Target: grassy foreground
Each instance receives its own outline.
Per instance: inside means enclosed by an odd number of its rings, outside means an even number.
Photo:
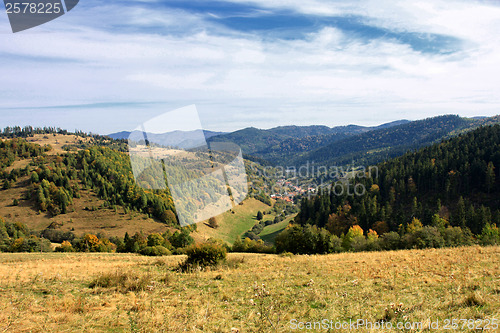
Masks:
[[[290,321],[296,319],[302,322],[323,320],[344,321],[363,319],[367,321],[387,320],[429,323],[429,319],[458,319],[471,319],[500,318],[500,247],[465,247],[467,248],[418,250],[375,253],[354,253],[318,256],[287,256],[248,254],[229,254],[227,264],[211,271],[188,273],[181,273],[171,270],[184,258],[180,256],[154,258],[122,254],[0,254],[0,332],[276,332],[291,332]],[[360,332],[383,332],[387,330],[359,329]],[[450,331],[465,332],[474,330],[459,329]]]

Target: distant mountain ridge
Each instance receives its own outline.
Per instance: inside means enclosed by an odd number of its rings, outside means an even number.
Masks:
[[[300,126],[291,125],[285,126],[281,126],[269,129],[260,129],[253,127],[246,128],[229,133],[205,130],[183,131],[177,131],[162,133],[146,133],[149,141],[166,146],[170,146],[180,148],[187,149],[199,146],[203,143],[203,138],[209,142],[232,142],[237,144],[242,148],[244,153],[250,155],[264,151],[264,153],[255,156],[266,159],[268,159],[272,156],[258,156],[265,155],[265,150],[274,147],[278,151],[282,151],[281,143],[288,140],[300,140],[306,138],[313,138],[315,148],[323,145],[343,138],[347,136],[365,132],[381,128],[386,128],[411,122],[408,120],[399,120],[393,122],[371,127],[352,125],[330,127],[322,125]],[[133,132],[129,131],[123,131],[106,135],[113,139],[128,139]],[[292,141],[290,144],[301,144]],[[134,134],[140,134],[136,130]]]
[[[250,127],[228,133],[200,130],[187,132],[179,131],[160,134],[147,133],[148,140],[163,145],[187,149],[199,146],[205,142],[230,142],[240,146],[246,158],[259,161],[263,165],[266,160],[270,165],[293,166],[299,166],[310,162],[319,163],[326,166],[353,164],[364,165],[375,164],[388,159],[399,156],[410,150],[420,148],[469,131],[481,126],[500,123],[500,116],[486,117],[463,118],[456,115],[444,115],[415,121],[399,120],[375,126],[367,126],[351,125],[331,127],[322,125],[304,126],[282,126],[269,129],[261,129]],[[126,139],[132,132],[121,132],[108,135],[116,139]]]
[[[208,142],[231,142],[240,146],[245,154],[254,156],[268,161],[273,164],[288,164],[299,155],[316,149],[351,136],[383,128],[388,128],[411,122],[408,120],[399,120],[397,121],[388,123],[377,126],[370,127],[355,125],[350,125],[333,127],[321,126],[284,126],[268,129],[258,129],[253,127],[247,128],[230,133],[211,137]]]
[[[226,134],[223,132],[217,132],[204,130],[198,129],[200,130],[188,131],[176,131],[159,134],[153,133],[146,133],[148,141],[156,143],[165,146],[169,146],[186,149],[193,148],[205,144],[205,140],[214,136]],[[131,132],[129,131],[121,131],[123,132],[113,133],[106,136],[115,139],[128,139],[131,134],[141,137],[142,133],[138,131]]]
[[[359,164],[368,164],[377,163],[383,160],[395,157],[403,154],[410,149],[416,149],[429,145],[446,137],[449,133],[466,127],[471,124],[472,120],[453,115],[445,115],[406,123],[402,123],[392,126],[380,126],[379,128],[343,139],[309,152],[295,159],[293,163],[298,165],[307,163],[308,160],[327,165],[340,164],[347,164],[353,161]]]

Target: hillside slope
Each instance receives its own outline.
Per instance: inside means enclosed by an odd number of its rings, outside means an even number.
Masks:
[[[240,146],[245,154],[252,155],[266,160],[274,164],[282,165],[286,165],[292,162],[297,156],[324,146],[355,135],[383,128],[389,128],[410,122],[406,120],[402,120],[371,127],[367,127],[355,125],[341,126],[330,128],[326,126],[283,126],[265,130],[254,128],[247,128],[231,133],[212,137],[207,141],[212,142],[231,142]]]
[[[474,121],[450,115],[431,118],[391,127],[379,129],[340,140],[313,151],[308,152],[304,155],[294,160],[294,165],[301,165],[313,161],[319,164],[328,165],[342,165],[350,163],[354,161],[358,164],[365,165],[379,162],[382,160],[398,156],[411,149],[416,149],[433,143],[445,137],[452,132],[470,125]]]
[[[303,201],[297,221],[304,224],[309,223],[323,227],[327,225],[340,232],[354,224],[359,224],[365,230],[372,229],[378,231],[400,231],[411,223],[413,219],[418,219],[425,225],[445,226],[449,225],[469,229],[475,234],[480,234],[487,224],[500,222],[500,124],[480,128],[445,141],[402,156],[378,165],[378,169],[368,177],[364,175],[354,178],[350,182],[362,185],[367,191],[359,195],[337,195],[333,192],[329,194]]]
[[[107,237],[116,236],[123,237],[125,233],[134,234],[141,231],[145,234],[160,233],[177,227],[174,204],[168,191],[150,191],[138,187],[133,177],[128,154],[103,146],[95,145],[95,140],[90,138],[86,139],[70,134],[47,133],[0,141],[0,216],[10,222],[20,222],[37,232],[50,228],[62,233],[69,231],[77,235],[88,233],[99,234]],[[227,212],[218,217],[220,228],[214,229],[209,227],[204,223],[199,223],[199,230],[193,236],[199,240],[215,238],[231,243],[255,224],[255,216],[259,210],[268,210],[269,206],[255,199],[249,198],[233,209],[234,214]],[[194,206],[198,204],[198,198],[192,198]]]

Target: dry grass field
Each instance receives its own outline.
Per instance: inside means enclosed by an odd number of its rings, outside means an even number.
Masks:
[[[176,265],[183,260],[182,255],[156,258],[119,254],[0,254],[0,332],[291,332],[290,320],[296,319],[301,322],[322,320],[345,321],[362,319],[373,322],[384,320],[428,323],[432,320],[459,319],[500,319],[500,247],[465,247],[467,248],[418,250],[377,253],[353,253],[319,256],[288,256],[245,254],[229,254],[227,263],[213,270],[184,273],[175,271]],[[389,330],[359,329],[360,332],[389,332]],[[413,329],[405,332],[431,332],[426,329]],[[474,330],[460,328],[452,331],[465,332]]]
[[[14,221],[23,223],[33,230],[40,231],[46,228],[52,223],[58,224],[61,231],[72,231],[78,236],[88,233],[100,233],[108,237],[113,236],[123,237],[126,232],[133,235],[136,232],[143,231],[146,235],[155,232],[165,232],[168,228],[165,224],[158,222],[144,214],[132,211],[125,213],[123,207],[118,207],[116,212],[110,208],[103,208],[104,201],[98,198],[96,194],[90,190],[81,190],[81,198],[74,198],[73,203],[68,213],[59,215],[52,217],[48,214],[37,210],[33,199],[25,200],[23,199],[30,188],[29,178],[25,176],[19,178],[12,188],[0,191],[0,215],[9,221]],[[12,205],[14,199],[19,199],[19,206]]]
[[[52,134],[36,134],[32,137],[28,138],[28,142],[38,144],[42,146],[49,145],[53,148],[46,154],[51,155],[55,155],[60,154],[68,152],[62,148],[65,146],[73,146],[77,145],[81,143],[87,143],[92,141],[92,138],[89,137],[85,138],[78,136],[74,135]]]

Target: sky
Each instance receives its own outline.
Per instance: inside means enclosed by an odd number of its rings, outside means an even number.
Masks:
[[[401,119],[415,120],[445,114],[458,114],[462,116],[492,116],[500,113],[500,2],[464,0],[354,0],[350,1],[286,0],[223,0],[219,1],[179,0],[139,0],[112,1],[82,0],[71,12],[49,23],[18,33],[12,33],[4,8],[0,4],[0,127],[17,125],[52,126],[103,134],[133,129],[165,112],[196,104],[203,129],[231,131],[247,127],[268,128],[285,125],[375,125]]]

